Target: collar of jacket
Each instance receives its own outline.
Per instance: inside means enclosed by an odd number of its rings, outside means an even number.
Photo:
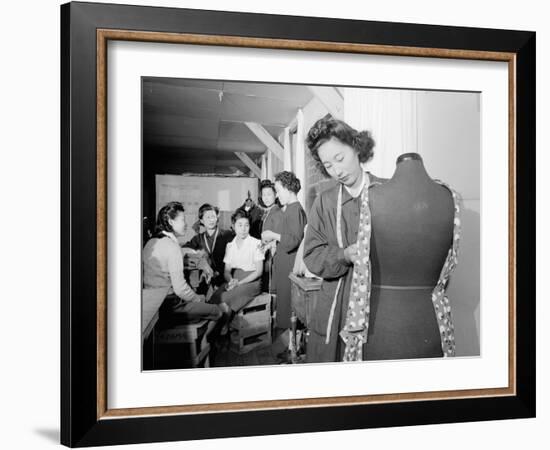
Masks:
[[[369,188],[375,185],[382,184],[389,180],[387,179],[378,177],[374,175],[368,171],[364,172],[369,176]],[[342,205],[343,205],[350,201],[354,199],[349,192],[345,189],[343,189],[342,196]],[[335,191],[336,199],[338,195],[338,184]],[[360,196],[354,198],[356,199],[360,199]]]

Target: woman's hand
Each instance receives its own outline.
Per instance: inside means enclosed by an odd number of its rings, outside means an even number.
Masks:
[[[197,251],[193,249],[186,247],[181,247],[181,252],[184,257],[185,257],[188,255],[196,255],[197,253]]]
[[[356,243],[354,243],[346,248],[345,250],[344,248],[344,255],[347,261],[352,264],[356,264],[357,263],[359,258],[358,247]]]
[[[261,239],[263,243],[267,243],[272,241],[276,239],[278,235],[278,234],[270,230],[264,230],[261,235]]]
[[[236,287],[239,283],[237,279],[232,278],[228,283],[227,286],[227,291],[229,291]]]
[[[207,282],[210,282],[210,279],[213,277],[214,273],[213,269],[211,267],[208,262],[206,258],[202,258],[199,262],[198,267],[201,271],[201,277],[205,278]]]
[[[271,250],[273,254],[274,252],[277,244],[276,241],[266,242],[262,241],[262,242],[258,247],[258,248],[261,252],[265,254],[267,252]]]

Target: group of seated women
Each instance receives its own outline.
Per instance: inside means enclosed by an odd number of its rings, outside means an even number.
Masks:
[[[158,214],[154,236],[146,243],[143,250],[144,288],[169,287],[170,293],[161,310],[165,315],[171,315],[184,322],[207,319],[221,324],[219,334],[226,335],[232,317],[263,291],[277,293],[277,327],[284,329],[290,327],[290,281],[288,277],[292,269],[296,252],[302,240],[306,217],[296,195],[300,188],[300,182],[292,172],[281,172],[275,176],[275,183],[263,179],[260,189],[262,213],[258,226],[261,240],[250,235],[252,218],[247,208],[238,208],[231,216],[232,230],[224,230],[219,227],[219,209],[213,205],[205,204],[200,207],[198,215],[200,224],[204,230],[195,235],[190,241],[180,246],[178,236],[184,235],[186,228],[183,204],[176,202],[171,202],[162,207]],[[200,267],[208,285],[208,295],[197,294],[187,282],[184,276],[184,255],[189,253],[205,258],[208,263]]]

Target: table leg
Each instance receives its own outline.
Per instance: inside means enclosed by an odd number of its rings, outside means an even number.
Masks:
[[[297,325],[297,317],[294,311],[292,311],[291,316],[291,326],[289,339],[290,341],[289,345],[290,347],[290,359],[293,364],[297,363],[298,358],[297,353],[297,341],[296,337]]]

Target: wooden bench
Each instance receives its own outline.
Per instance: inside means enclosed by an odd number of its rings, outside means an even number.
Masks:
[[[160,351],[160,346],[164,347],[172,355],[180,353],[176,360],[167,361],[163,362],[159,354],[159,368],[163,368],[164,365],[171,366],[168,368],[203,367],[209,367],[210,363],[209,360],[210,344],[206,341],[210,330],[215,323],[205,319],[195,323],[181,324],[168,329],[157,330],[156,337],[156,341]],[[175,352],[173,347],[179,344],[182,347],[181,352]]]
[[[240,311],[236,314],[230,325],[231,337],[231,349],[238,354],[245,354],[256,348],[268,346],[272,344],[272,323],[271,308],[272,296],[268,293],[263,293],[256,297]]]

